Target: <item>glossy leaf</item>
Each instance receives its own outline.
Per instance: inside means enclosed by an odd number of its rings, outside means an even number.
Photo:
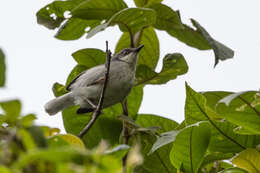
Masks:
[[[205,123],[200,123],[195,125],[189,126],[180,131],[175,140],[170,154],[170,158],[171,162],[174,166],[176,168],[181,171],[186,172],[190,172],[197,173],[202,163],[208,147],[210,140],[211,133],[210,132],[210,127],[208,123],[204,122]]]
[[[106,23],[104,23],[96,27],[88,33],[87,38],[89,38],[93,36],[97,33],[104,30],[105,29],[110,26],[117,24],[119,25],[121,31],[124,32],[129,32],[129,30],[133,33],[135,33],[145,27],[148,27],[154,24],[156,20],[156,14],[154,10],[145,8],[128,8],[120,11],[111,17],[111,19]]]
[[[232,161],[233,164],[237,165],[237,166],[246,170],[251,173],[259,173],[260,171],[260,153],[257,149],[249,148],[248,148],[237,155]]]
[[[2,50],[0,48],[0,87],[3,87],[5,85],[6,71],[5,56]]]
[[[149,153],[147,154],[150,154],[157,150],[159,148],[170,143],[174,141],[179,132],[178,130],[175,130],[167,132],[160,134],[160,135],[157,139],[155,143],[153,145]]]
[[[55,1],[47,5],[39,10],[36,15],[37,17],[37,23],[46,27],[49,29],[54,29],[60,26],[60,25],[65,19],[64,14],[66,11],[70,11],[84,1],[84,0],[69,0],[65,1]]]
[[[241,151],[249,147],[256,147],[260,142],[260,136],[254,135],[241,135],[234,133],[234,130],[233,130],[236,126],[226,121],[222,122],[212,121],[211,124],[211,129],[212,135],[209,147],[209,151],[215,152],[230,153],[236,153]]]
[[[103,51],[99,49],[89,48],[85,48],[87,49],[82,49],[75,52],[72,55],[74,59],[79,65],[83,65],[87,67],[85,68],[90,68],[98,65],[101,64],[105,63],[106,59],[106,53]]]
[[[242,169],[238,168],[228,168],[224,170],[218,173],[248,173],[248,172]]]
[[[172,54],[168,54],[164,57],[163,62],[163,67],[160,73],[155,72],[145,65],[139,65],[137,69],[136,75],[137,85],[142,84],[162,84],[166,83],[170,80],[172,80],[176,78],[179,75],[185,74],[188,70],[188,67],[183,55],[182,55],[178,53],[174,53]]]
[[[103,0],[87,0],[89,1],[84,1],[79,5],[72,10],[71,12],[73,17],[75,17],[83,19],[98,19],[102,20],[104,19],[108,19],[116,13],[121,10],[125,8],[127,8],[127,6],[123,0],[109,0],[111,1]]]
[[[144,157],[144,161],[143,164],[137,167],[134,172],[136,173],[151,172],[176,172],[176,170],[172,165],[170,162],[169,157],[169,153],[171,149],[171,145],[169,144],[159,148],[153,153],[149,155],[147,155],[151,149],[152,148],[152,144],[156,141],[155,137],[153,137],[150,135],[142,135],[142,150],[141,150]],[[136,123],[140,125],[142,127],[146,127],[157,126],[161,128],[157,132],[161,133],[169,131],[174,130],[178,125],[179,124],[174,121],[169,119],[154,115],[146,114],[139,114],[137,118]]]
[[[85,20],[77,18],[70,18],[72,19],[68,19],[59,29],[55,36],[57,38],[63,40],[74,40],[78,39],[84,35],[86,33],[101,23],[100,22],[99,20]],[[88,29],[88,31],[85,30]]]
[[[183,26],[181,21],[177,12],[174,11],[174,10],[167,6],[163,4],[157,3],[147,6],[150,8],[156,11],[156,22],[154,25],[155,28],[161,30],[166,30],[166,31],[170,29],[184,29],[184,26]]]
[[[137,7],[142,7],[150,5],[155,3],[159,3],[163,1],[164,0],[134,0],[135,3]]]
[[[226,60],[234,57],[234,51],[223,44],[219,42],[212,38],[208,32],[196,21],[193,19],[191,20],[193,24],[199,31],[204,37],[208,42],[209,44],[212,48],[214,52],[215,56],[215,67],[218,64],[219,60]]]
[[[260,95],[258,91],[249,91],[245,92],[242,92],[231,94],[219,100],[216,106],[217,110],[226,120],[243,128],[243,133],[246,134],[260,134],[260,129],[259,125],[260,121]]]
[[[202,168],[207,165],[214,162],[223,160],[227,160],[233,157],[235,155],[232,153],[224,153],[216,152],[214,153],[206,154],[204,157],[204,159],[201,165],[201,169]]]
[[[202,94],[195,92],[186,82],[186,93],[185,112],[185,120],[186,124],[191,124],[195,123],[199,121],[205,120],[216,119],[220,119],[220,117],[212,108],[207,105],[207,99]]]
[[[198,30],[195,30],[189,26],[185,24],[183,24],[184,29],[173,29],[167,30],[167,33],[173,37],[174,37],[180,41],[188,45],[189,46],[202,50],[207,50],[211,49],[211,47],[207,41],[203,36]]]
[[[139,52],[138,60],[138,64],[143,64],[149,67],[153,70],[154,70],[158,62],[159,58],[159,51],[160,53],[159,45],[159,41],[157,36],[153,28],[151,27],[147,28],[145,28],[142,32],[140,37],[140,41],[139,41],[135,44],[138,45],[144,44],[144,48]],[[115,51],[116,53],[125,48],[131,47],[130,46],[130,40],[129,33],[124,33],[119,40],[116,46],[116,50]]]

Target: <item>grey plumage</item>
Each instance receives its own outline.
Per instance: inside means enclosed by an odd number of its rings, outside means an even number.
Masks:
[[[93,104],[97,106],[104,82],[104,77],[106,69],[105,65],[103,64],[94,67],[85,71],[75,78],[67,87],[68,93],[62,96],[56,98],[50,101],[45,105],[45,109],[48,114],[53,115],[62,110],[70,106],[75,105],[79,105],[81,109],[92,110],[93,108]],[[121,51],[112,57],[110,67],[109,78],[104,98],[103,107],[108,107],[120,102],[129,94],[134,84],[135,75],[136,67],[138,52],[142,49],[143,45],[142,45],[137,48],[128,48]]]

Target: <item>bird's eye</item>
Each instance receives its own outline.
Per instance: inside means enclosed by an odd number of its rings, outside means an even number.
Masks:
[[[125,55],[129,54],[129,51],[125,51],[124,54]]]

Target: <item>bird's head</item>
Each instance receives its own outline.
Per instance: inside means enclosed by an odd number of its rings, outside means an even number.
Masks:
[[[113,58],[115,58],[119,60],[121,60],[128,63],[134,65],[134,67],[137,61],[138,53],[144,46],[143,44],[138,47],[136,48],[126,48],[122,50],[116,54],[115,54]]]

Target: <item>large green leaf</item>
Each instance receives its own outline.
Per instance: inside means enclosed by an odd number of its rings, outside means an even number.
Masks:
[[[160,73],[155,72],[147,66],[142,64],[138,66],[136,74],[137,85],[142,84],[162,84],[166,83],[170,80],[177,79],[175,78],[179,75],[185,74],[188,70],[188,67],[186,62],[182,54],[176,53],[172,53],[174,54],[168,54],[164,57],[163,62],[163,67]]]
[[[217,41],[209,35],[209,34],[198,22],[193,19],[191,19],[192,24],[196,27],[196,30],[186,25],[183,25],[185,29],[170,29],[166,31],[172,36],[192,47],[194,47],[203,50],[213,49],[213,50],[215,54],[215,66],[218,64],[219,60],[224,60],[228,59],[233,58],[234,54],[234,51],[221,43]]]
[[[0,102],[0,105],[2,109],[3,110],[6,117],[6,120],[7,122],[12,124],[15,123],[19,116],[20,116],[21,112],[21,102],[18,100],[10,100],[8,101]]]
[[[85,48],[87,49],[82,49],[75,52],[72,55],[75,60],[78,64],[86,66],[86,68],[90,68],[95,66],[101,64],[105,63],[106,59],[106,53],[103,51],[99,49],[89,48]]]
[[[211,49],[211,47],[207,41],[203,36],[198,30],[194,30],[194,29],[185,24],[183,24],[184,29],[173,29],[167,30],[167,33],[172,36],[176,38],[180,41],[188,45],[189,46],[202,50],[207,50]]]
[[[260,95],[258,91],[245,91],[247,92],[242,92],[230,94],[218,101],[216,105],[217,110],[224,118],[230,122],[239,126],[240,126],[240,129],[243,129],[244,134],[260,134],[260,129],[259,125],[260,121]]]
[[[260,137],[256,136],[244,135],[242,136],[234,133],[233,129],[237,127],[237,126],[228,122],[224,121],[219,122],[214,120],[215,119],[222,118],[221,114],[215,112],[213,107],[214,103],[217,103],[218,99],[220,100],[222,95],[223,97],[229,93],[226,92],[218,92],[204,93],[205,95],[198,93],[193,90],[186,84],[186,94],[187,92],[185,110],[186,124],[192,124],[204,120],[209,121],[211,125],[212,136],[209,149],[214,152],[233,153],[239,152],[247,147],[252,147],[257,145],[260,141]],[[209,106],[206,98],[212,98],[212,100],[208,102],[212,104]],[[216,97],[218,94],[219,98]]]
[[[260,142],[260,136],[258,135],[241,135],[234,133],[234,130],[233,130],[236,126],[226,121],[222,122],[211,121],[211,127],[212,135],[209,148],[209,151],[213,152],[232,153],[236,153],[241,151],[249,147],[256,147]]]
[[[181,21],[177,12],[174,11],[174,10],[167,6],[163,4],[157,3],[147,6],[150,8],[156,11],[156,22],[154,25],[155,28],[161,30],[166,30],[166,31],[170,29],[184,29],[184,26],[183,26]]]
[[[0,48],[0,87],[2,87],[6,84],[5,83],[6,78],[5,80],[6,76],[5,76],[6,74],[6,67],[5,60],[5,56],[2,50]]]
[[[147,27],[149,28],[146,28],[141,32],[140,41],[139,40],[136,44],[136,46],[143,44],[144,44],[144,48],[140,51],[138,59],[138,64],[143,64],[149,67],[153,70],[154,70],[158,62],[159,58],[159,51],[160,53],[159,46],[159,41],[157,36],[153,28],[151,27]],[[126,48],[130,47],[130,40],[129,33],[125,32],[121,37],[116,46],[116,48],[115,52],[118,52],[123,49]]]
[[[72,19],[68,19],[59,29],[55,36],[57,38],[63,40],[74,40],[78,39],[95,27],[100,24],[100,20],[85,20],[77,18],[70,18]],[[88,31],[85,30],[88,29]]]
[[[123,0],[108,0],[110,1],[104,0],[87,0],[89,1],[84,1],[72,10],[71,12],[74,18],[75,17],[85,19],[100,19],[100,20],[104,19],[108,19],[116,13],[121,10],[125,8],[127,8],[127,6]]]
[[[157,3],[159,3],[163,1],[164,0],[134,0],[135,3],[137,7],[142,7],[150,5]]]
[[[108,27],[117,24],[119,25],[121,31],[124,32],[128,32],[135,33],[145,27],[148,27],[154,24],[156,20],[156,14],[154,10],[145,8],[128,8],[120,11],[111,17],[111,19],[106,23],[104,23],[96,27],[88,33],[87,38],[89,38]]]
[[[200,32],[208,42],[212,49],[213,49],[215,56],[215,67],[218,64],[219,60],[226,60],[234,57],[234,51],[223,44],[217,41],[213,38],[210,35],[198,22],[193,19],[191,19],[191,20],[193,24]]]
[[[171,162],[174,166],[174,167],[183,172],[196,173],[198,172],[200,168],[207,150],[210,140],[211,133],[209,124],[206,122],[202,122],[200,123],[195,125],[189,126],[180,131],[175,140],[173,143],[173,145],[172,149],[170,153],[170,158]]]
[[[199,121],[205,120],[218,119],[220,118],[218,114],[209,106],[207,105],[207,101],[206,97],[201,94],[196,92],[186,83],[186,93],[185,112],[185,120],[186,124],[191,124],[195,123]]]
[[[176,170],[171,164],[169,158],[169,153],[171,149],[171,145],[169,144],[162,147],[161,147],[151,154],[147,155],[151,149],[152,145],[155,141],[156,139],[151,136],[146,135],[142,135],[142,153],[144,157],[144,161],[143,164],[137,167],[134,172],[136,173],[151,172],[149,173],[158,172],[165,173],[172,172],[176,172]],[[161,133],[173,130],[179,125],[174,121],[169,119],[154,115],[144,114],[142,114],[137,117],[136,123],[143,127],[159,126],[160,128],[159,133]]]
[[[201,165],[201,169],[205,166],[212,163],[216,161],[227,160],[233,157],[235,155],[232,153],[227,153],[213,152],[215,153],[206,154],[204,158],[203,163]]]
[[[249,148],[248,148],[237,155],[232,161],[233,164],[237,165],[237,166],[246,170],[251,173],[259,173],[260,171],[260,153],[257,149]]]
[[[84,1],[85,0],[69,0],[65,1],[55,1],[47,5],[39,10],[36,15],[38,24],[40,24],[50,29],[54,29],[60,26],[61,23],[65,20],[64,13],[64,12],[69,11],[70,11]]]

